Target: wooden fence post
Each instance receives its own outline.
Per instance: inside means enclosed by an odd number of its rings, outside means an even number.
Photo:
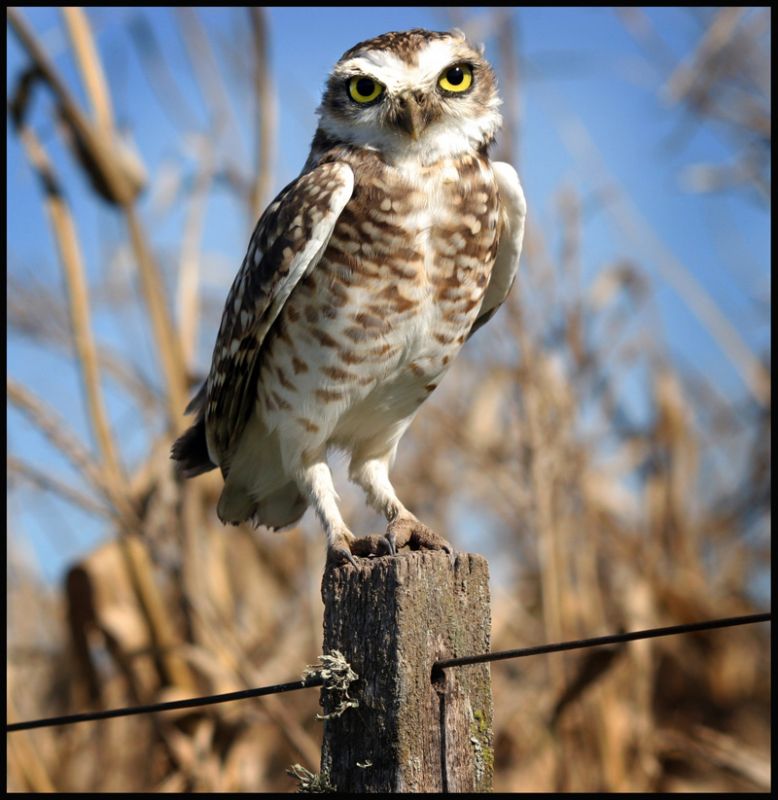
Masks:
[[[488,663],[447,669],[433,676],[433,664],[440,659],[488,652],[490,648],[490,611],[487,561],[480,555],[420,551],[360,561],[358,570],[349,565],[326,571],[321,585],[324,604],[324,654],[339,650],[360,678],[348,692],[359,704],[325,720],[321,773],[338,792],[467,792],[491,790],[493,773],[492,726],[492,695]],[[321,703],[328,714],[338,702],[324,689]]]

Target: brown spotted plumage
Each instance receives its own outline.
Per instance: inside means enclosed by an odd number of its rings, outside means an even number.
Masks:
[[[188,476],[219,466],[226,481],[217,509],[223,522],[251,521],[276,529],[295,523],[310,504],[326,529],[330,562],[353,561],[353,553],[390,552],[403,545],[451,550],[447,542],[416,519],[399,501],[387,475],[399,440],[468,337],[496,311],[512,285],[520,256],[525,207],[519,180],[511,166],[489,161],[487,150],[501,124],[494,74],[482,55],[459,34],[417,30],[383,35],[357,45],[344,54],[328,79],[312,149],[301,175],[281,192],[260,219],[227,300],[207,382],[187,409],[198,413],[197,423],[174,444],[173,455]],[[388,518],[387,538],[357,542],[341,516],[326,457],[333,446],[350,454],[350,478],[364,488],[368,501]]]

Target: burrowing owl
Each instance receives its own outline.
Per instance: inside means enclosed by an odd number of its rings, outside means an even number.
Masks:
[[[501,123],[495,77],[483,55],[460,34],[415,30],[384,34],[349,49],[331,71],[318,112],[320,120],[303,173],[283,190],[261,216],[227,300],[207,380],[186,411],[198,413],[195,424],[174,444],[173,455],[187,477],[219,466],[226,481],[217,508],[221,521],[236,524],[247,520],[276,529],[290,525],[312,504],[326,532],[329,563],[355,562],[354,555],[390,554],[403,545],[451,551],[451,545],[423,524],[400,502],[387,475],[401,437],[468,337],[494,314],[514,282],[522,244],[526,202],[516,172],[509,164],[489,161],[488,150]],[[369,503],[388,519],[386,536],[355,538],[343,520],[326,455],[331,447],[350,454],[349,477],[364,489]]]

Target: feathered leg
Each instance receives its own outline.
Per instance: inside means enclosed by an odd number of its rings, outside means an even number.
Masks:
[[[393,553],[407,544],[413,549],[443,550],[449,553],[453,553],[453,547],[445,539],[418,520],[399,500],[388,476],[389,457],[380,459],[370,459],[359,462],[352,461],[349,472],[350,478],[366,492],[368,503],[388,520],[386,538]]]
[[[339,499],[333,483],[330,469],[324,461],[319,461],[302,470],[298,479],[298,485],[316,511],[327,536],[327,563],[332,566],[349,562],[356,566],[355,556],[383,555],[391,552],[389,543],[382,536],[368,536],[357,539],[346,525],[340,513],[337,503]]]

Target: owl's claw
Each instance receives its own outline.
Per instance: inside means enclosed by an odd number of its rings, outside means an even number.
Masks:
[[[375,557],[393,554],[391,545],[383,535],[374,534],[358,538],[350,536],[341,535],[332,539],[329,544],[327,554],[327,567],[335,567],[350,563],[355,567],[359,567],[355,557]]]
[[[395,556],[401,547],[408,546],[412,550],[440,550],[450,554],[454,553],[453,546],[438,534],[412,516],[396,518],[387,526],[386,535],[375,534],[357,538],[347,532],[333,537],[329,543],[327,553],[327,567],[339,567],[348,563],[358,568],[358,563],[355,557],[365,557],[372,558],[386,555]]]
[[[454,552],[452,545],[441,536],[412,516],[403,516],[395,519],[387,525],[386,538],[394,554],[402,547],[407,545],[413,550],[425,549],[430,550],[442,550],[450,554]]]
[[[351,545],[351,552],[355,555],[365,557],[373,557],[393,554],[391,545],[387,540],[385,536],[378,534],[372,534],[360,538],[354,539]]]

